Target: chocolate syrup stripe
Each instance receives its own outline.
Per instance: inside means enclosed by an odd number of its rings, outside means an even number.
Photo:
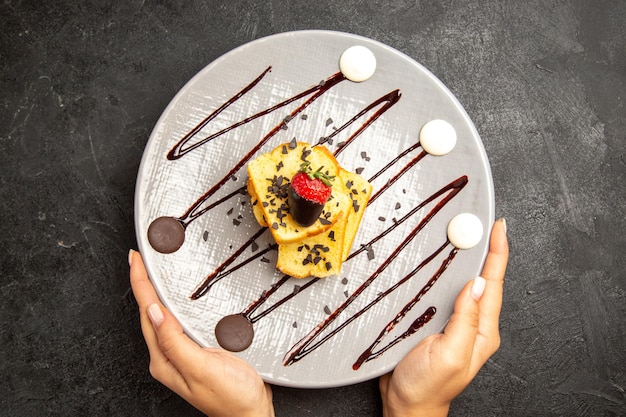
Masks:
[[[247,307],[241,314],[245,316],[251,323],[255,323],[259,320],[287,302],[291,299],[317,282],[321,278],[313,278],[305,284],[301,286],[294,286],[294,290],[289,295],[285,296],[257,315],[252,315],[255,311],[269,299],[269,297],[291,278],[289,275],[284,275],[277,283],[273,285],[269,291],[265,291],[260,298]]]
[[[231,169],[223,178],[214,185],[190,207],[186,213],[178,219],[181,223],[187,225],[207,211],[203,210],[198,211],[199,208],[231,179],[268,141],[282,129],[287,127],[287,121],[283,120],[268,133],[238,162]],[[315,93],[297,108],[290,113],[287,119],[292,119],[307,108],[307,107],[331,88],[346,78],[341,73],[337,73],[315,88]],[[258,114],[266,114],[272,110],[271,108]]]
[[[341,73],[337,73],[317,85],[312,87],[273,106],[259,112],[208,136],[185,149],[182,149],[184,145],[192,139],[196,135],[212,120],[224,110],[235,102],[256,86],[267,73],[271,71],[271,65],[257,78],[207,117],[181,139],[167,154],[167,158],[171,160],[178,159],[210,141],[226,133],[261,117],[273,112],[315,92],[326,88],[326,82],[334,82],[335,78],[345,79]],[[286,123],[294,117],[290,115],[284,122]]]
[[[172,160],[178,159],[200,146],[218,136],[242,124],[246,123],[256,117],[254,116],[237,124],[224,129],[208,137],[185,149],[182,148],[194,137],[212,120],[216,117],[224,110],[234,103],[253,88],[255,86],[271,71],[271,66],[269,66],[254,80],[234,96],[209,115],[183,137],[167,154],[167,159]]]
[[[339,143],[333,155],[337,156],[351,143],[367,128],[383,114],[399,101],[401,97],[400,90],[396,89],[374,101],[341,126],[328,136],[321,138],[317,145],[327,143],[332,143],[333,138],[349,126],[368,112],[382,103],[384,103],[384,105],[368,118],[364,124],[358,129],[345,141]]]
[[[214,284],[234,271],[232,270],[228,271],[228,273],[222,274],[221,273],[243,253],[245,249],[252,245],[268,228],[260,228],[253,236],[232,254],[232,255],[210,274],[206,277],[204,281],[190,297],[191,299],[196,300],[209,291]],[[254,255],[238,265],[237,264],[237,269],[244,266],[244,265],[268,252],[272,248],[269,247]]]
[[[432,319],[435,315],[437,310],[434,306],[430,306],[416,319],[413,322],[405,332],[395,338],[384,347],[375,352],[370,351],[373,347],[365,351],[353,365],[353,370],[358,370],[364,363],[377,358],[394,346],[418,331]]]
[[[411,161],[398,173],[387,182],[385,186],[378,191],[373,195],[371,197],[368,203],[368,205],[374,202],[382,193],[382,192],[388,188],[396,182],[414,165],[426,156],[428,154],[424,151],[422,151]]]
[[[416,295],[414,298],[409,301],[383,329],[371,345],[364,351],[353,365],[354,370],[359,369],[362,364],[378,357],[399,342],[415,333],[433,317],[436,311],[435,307],[430,307],[427,311],[414,321],[404,333],[394,339],[382,348],[375,352],[374,349],[382,342],[383,338],[393,330],[397,324],[405,318],[408,313],[431,289],[447,269],[458,252],[458,248],[453,248],[435,273]],[[403,280],[408,279],[417,273],[420,269],[416,268],[407,275]],[[402,280],[395,285],[397,286],[401,285]],[[392,292],[393,288],[387,291]],[[444,245],[439,249],[444,249]]]
[[[453,198],[457,195],[464,186],[460,188],[454,188],[440,201],[436,205],[418,224],[395,249],[392,253],[364,283],[329,316],[304,337],[293,346],[285,356],[283,363],[287,366],[296,362],[324,343],[336,334],[344,327],[357,318],[387,295],[389,293],[384,293],[383,297],[378,297],[352,317],[347,319],[344,323],[329,333],[318,342],[314,343],[315,339],[364,291],[397,258],[402,251],[437,213]],[[428,262],[449,243],[447,242],[423,262]],[[405,277],[406,279],[400,280],[401,284],[405,282],[409,279]],[[395,290],[399,286],[397,284],[391,287]]]

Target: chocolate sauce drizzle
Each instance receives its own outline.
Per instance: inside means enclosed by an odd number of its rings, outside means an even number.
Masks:
[[[448,245],[448,240],[427,258],[411,272],[387,290],[382,293],[357,313],[349,318],[340,325],[316,342],[315,341],[322,333],[362,293],[368,288],[399,255],[426,225],[464,186],[460,188],[454,188],[443,198],[435,206],[413,229],[369,278],[349,297],[329,316],[293,346],[285,356],[283,362],[287,366],[297,362],[330,339],[345,327],[368,310],[393,291],[406,282],[425,265],[428,263]]]
[[[361,355],[353,365],[353,370],[358,370],[364,363],[377,358],[389,349],[418,331],[432,319],[435,315],[437,310],[434,306],[429,306],[418,318],[414,320],[406,331],[394,339],[384,347],[375,352],[372,351],[382,338],[386,334],[391,331],[394,326],[390,322],[384,329],[373,344],[365,351]]]
[[[358,370],[362,364],[378,357],[395,345],[418,331],[422,327],[430,321],[434,316],[437,309],[433,306],[429,307],[422,315],[412,322],[406,331],[392,340],[387,345],[376,351],[373,350],[380,344],[384,337],[392,331],[398,323],[404,319],[408,313],[435,284],[448,267],[458,252],[458,248],[453,248],[436,272],[414,297],[409,301],[383,329],[371,345],[364,351],[353,365],[353,370]],[[421,264],[389,289],[385,292],[390,292],[415,275],[423,265]],[[440,253],[439,249],[434,253]],[[441,251],[445,246],[440,247]]]
[[[290,113],[288,117],[284,119],[272,129],[242,158],[231,169],[222,179],[215,184],[188,209],[188,211],[179,218],[180,221],[187,224],[199,217],[216,205],[212,205],[202,210],[198,209],[231,179],[241,168],[245,166],[262,147],[274,136],[282,129],[286,128],[288,121],[292,119],[307,108],[312,103],[333,87],[345,79],[342,73],[337,73],[327,79],[318,85],[279,104],[262,111],[251,117],[226,129],[231,129],[242,124],[270,113],[283,106],[288,104],[297,99],[313,93],[315,93],[298,107]],[[238,190],[230,194],[231,197],[240,191]],[[212,137],[222,133],[219,132],[211,136]]]
[[[250,246],[268,229],[266,228],[261,228],[239,248],[225,261],[210,274],[207,276],[203,282],[190,297],[191,299],[195,300],[201,297],[209,291],[211,287],[222,279],[244,266],[253,260],[260,257],[271,250],[276,248],[276,245],[271,245],[255,254],[228,271],[223,271],[231,264]]]

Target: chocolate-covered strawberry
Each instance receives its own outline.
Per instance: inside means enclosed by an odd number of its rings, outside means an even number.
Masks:
[[[303,227],[307,227],[313,224],[320,216],[325,204],[331,196],[332,190],[332,186],[331,181],[335,178],[322,172],[323,166],[313,171],[310,165],[310,162],[306,161],[301,166],[299,171],[292,177],[288,193],[288,200],[290,213],[296,222]]]

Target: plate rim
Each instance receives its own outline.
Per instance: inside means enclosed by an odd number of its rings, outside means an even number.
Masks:
[[[377,40],[353,33],[332,30],[316,29],[306,29],[275,33],[252,40],[227,51],[206,64],[181,86],[163,109],[152,129],[144,148],[138,169],[134,192],[134,226],[139,252],[143,253],[146,247],[140,236],[141,228],[141,220],[139,216],[142,196],[139,192],[143,189],[144,178],[143,173],[146,168],[148,156],[146,151],[151,142],[157,139],[157,129],[176,105],[181,97],[186,94],[189,87],[213,68],[242,50],[254,46],[254,44],[271,41],[276,38],[313,35],[339,36],[367,43],[373,43],[386,50],[408,61],[423,71],[451,101],[467,124],[476,142],[478,152],[482,161],[482,166],[485,171],[486,187],[488,191],[488,223],[485,227],[486,235],[490,234],[491,226],[495,220],[495,192],[492,171],[484,144],[473,121],[458,99],[444,83],[421,63],[405,53],[391,46]],[[355,373],[355,377],[348,381],[326,382],[315,382],[287,380],[259,374],[265,382],[275,385],[303,389],[312,389],[333,388],[352,385],[377,378],[393,370],[401,358],[393,364],[381,367],[378,372],[370,373]],[[150,266],[145,264],[149,279],[153,285],[161,303],[173,314],[168,302],[158,285],[151,277]],[[183,321],[177,318],[186,335],[200,345],[204,346],[185,325]],[[484,262],[490,245],[486,244],[481,255],[481,269]],[[438,330],[443,330],[448,320]]]

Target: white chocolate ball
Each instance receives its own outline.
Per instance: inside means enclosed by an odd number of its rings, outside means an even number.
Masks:
[[[461,213],[453,218],[449,223],[447,229],[448,240],[456,247],[460,249],[469,249],[477,245],[481,241],[483,234],[483,225],[479,218],[473,214],[469,213]]]
[[[346,78],[354,82],[361,82],[370,78],[374,73],[376,69],[376,59],[373,53],[366,47],[357,45],[347,49],[341,54],[339,65],[341,71]]]
[[[428,122],[423,126],[420,132],[420,143],[423,149],[430,154],[438,156],[444,155],[450,152],[455,147],[457,140],[456,132],[453,126],[446,121],[440,119],[436,119]]]

